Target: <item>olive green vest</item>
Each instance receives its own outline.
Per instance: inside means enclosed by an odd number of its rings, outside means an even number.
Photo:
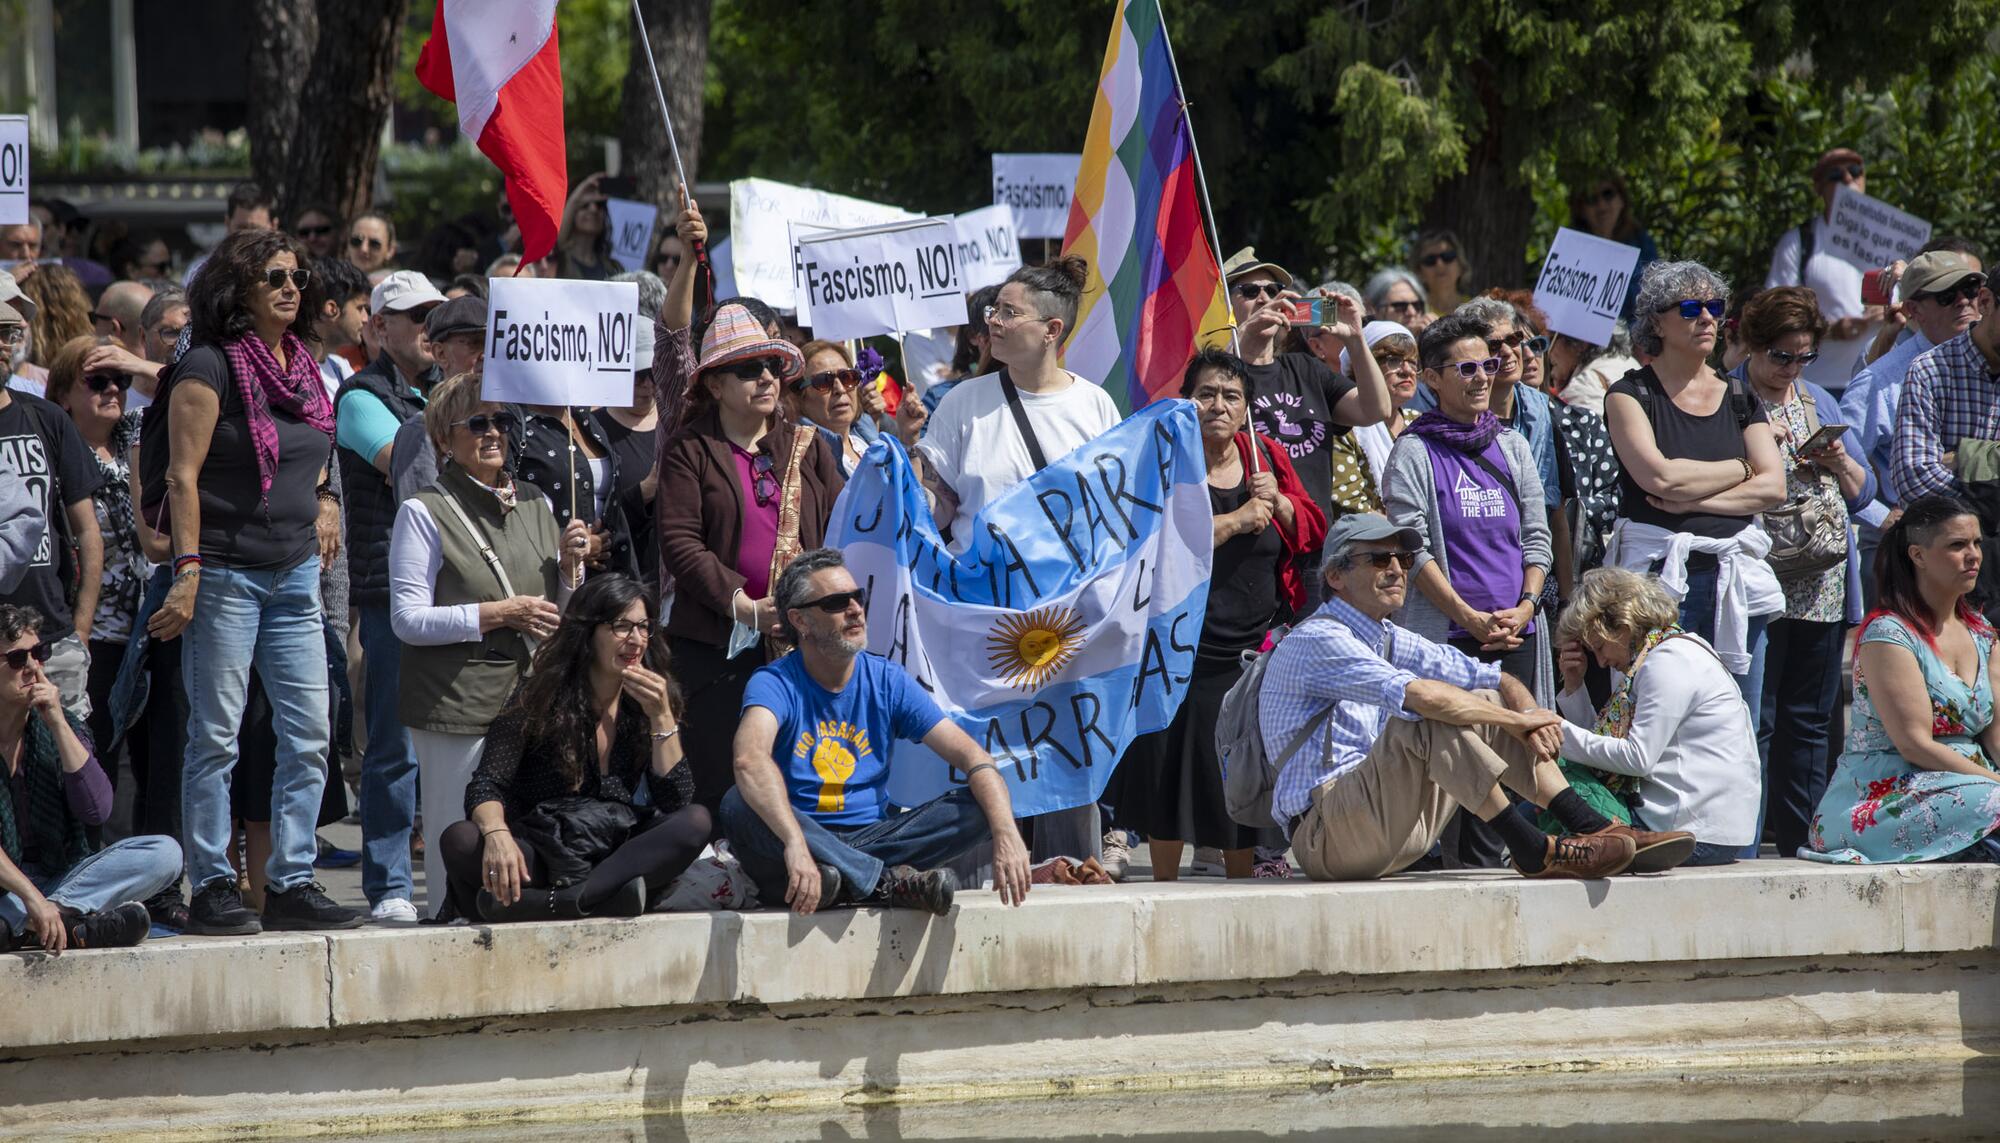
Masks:
[[[554,601],[558,585],[558,530],[547,498],[523,486],[517,506],[508,510],[489,489],[447,461],[435,485],[411,497],[427,509],[438,529],[443,560],[433,586],[433,605],[444,607],[504,600],[508,594],[446,497],[456,502],[499,559],[515,594],[537,594]],[[441,733],[483,735],[529,667],[531,651],[525,636],[512,628],[500,627],[486,633],[477,641],[431,646],[402,646],[400,714],[405,727]]]

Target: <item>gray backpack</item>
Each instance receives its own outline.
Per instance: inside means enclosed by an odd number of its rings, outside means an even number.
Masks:
[[[1291,633],[1289,629],[1277,635],[1269,652],[1245,653],[1245,670],[1223,698],[1217,718],[1215,743],[1224,781],[1225,808],[1232,821],[1252,828],[1275,828],[1279,825],[1272,816],[1272,798],[1278,776],[1286,763],[1324,727],[1335,709],[1331,704],[1301,727],[1276,758],[1267,754],[1261,729],[1260,694],[1268,664],[1280,641]]]

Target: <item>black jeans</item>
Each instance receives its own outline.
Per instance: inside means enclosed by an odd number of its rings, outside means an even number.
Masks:
[[[1773,837],[1779,857],[1793,857],[1806,842],[1811,819],[1829,781],[1829,738],[1842,677],[1842,644],[1847,628],[1845,623],[1782,619],[1770,622],[1758,741],[1763,763],[1765,798],[1764,829]]]
[[[695,800],[715,817],[724,794],[734,786],[733,742],[740,719],[740,708],[749,677],[767,662],[762,639],[732,659],[726,658],[724,648],[683,637],[670,638],[673,674],[683,693],[686,708],[681,720],[683,751],[696,783]]]

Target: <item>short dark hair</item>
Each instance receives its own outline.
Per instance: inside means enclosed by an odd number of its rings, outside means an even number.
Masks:
[[[250,333],[254,323],[245,303],[249,292],[263,279],[265,264],[278,253],[291,252],[300,267],[312,267],[313,259],[301,240],[285,231],[271,229],[245,229],[226,236],[191,282],[188,289],[192,344],[222,345]],[[317,342],[312,326],[325,293],[316,274],[308,283],[290,330],[306,340]]]
[[[15,605],[0,605],[0,641],[12,642],[28,634],[40,634],[47,621],[46,617],[37,608]]]
[[[338,306],[346,306],[355,296],[370,297],[372,290],[367,274],[343,258],[334,256],[315,259],[310,267],[322,291],[323,299],[332,301]]]
[[[348,229],[351,234],[354,224],[366,219],[375,219],[383,224],[389,245],[396,246],[396,232],[394,222],[386,212],[376,209],[369,209],[358,214],[348,225]]]
[[[988,331],[984,313],[985,309],[997,301],[999,286],[990,285],[981,288],[968,296],[968,321],[958,329],[951,367],[954,374],[964,377],[979,363],[980,353],[972,338]]]
[[[1080,257],[1067,256],[1037,267],[1024,267],[1013,272],[1006,281],[1021,284],[1026,288],[1041,317],[1060,319],[1063,323],[1061,344],[1073,333],[1082,293],[1088,278],[1088,263]]]
[[[1738,330],[1741,342],[1751,350],[1767,350],[1783,337],[1796,332],[1807,333],[1816,347],[1825,335],[1828,325],[1817,304],[1815,292],[1810,287],[1788,286],[1758,291],[1743,307],[1739,319]]]
[[[226,199],[225,218],[242,211],[249,211],[262,208],[275,214],[275,199],[258,184],[253,182],[245,182],[233,186]]]
[[[1488,323],[1469,314],[1454,312],[1430,323],[1419,336],[1418,345],[1420,363],[1424,369],[1438,370],[1445,366],[1451,347],[1465,340],[1477,340],[1484,344],[1492,329]]]
[[[463,289],[470,295],[485,300],[490,296],[486,277],[478,274],[462,273],[452,278],[446,289]]]
[[[1184,372],[1180,393],[1183,398],[1191,397],[1202,376],[1210,372],[1218,372],[1236,379],[1244,390],[1245,398],[1249,396],[1250,385],[1247,364],[1236,354],[1214,347],[1199,349],[1190,360]]]
[[[1966,255],[1979,260],[1983,266],[1985,261],[1982,249],[1978,243],[1970,238],[1958,235],[1935,235],[1920,249],[1919,254],[1937,251],[1944,251]]]
[[[787,565],[772,590],[772,599],[777,608],[782,629],[786,637],[795,643],[799,642],[799,633],[789,618],[789,611],[807,602],[811,578],[817,571],[845,567],[843,554],[837,549],[821,547],[803,552]]]

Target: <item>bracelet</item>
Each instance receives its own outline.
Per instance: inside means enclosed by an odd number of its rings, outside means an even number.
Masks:
[[[316,489],[316,496],[320,501],[333,503],[337,505],[341,502],[339,496],[330,486],[322,486]]]
[[[204,561],[199,553],[187,553],[175,557],[174,566],[176,570],[190,564],[199,565]]]
[[[998,765],[990,761],[976,765],[966,771],[965,779],[968,785],[973,777],[982,771],[989,770],[998,771]]]
[[[510,832],[508,827],[505,825],[488,830],[482,831],[481,834],[482,839],[493,834],[503,832]]]
[[[678,722],[672,729],[663,732],[657,731],[652,732],[651,737],[652,741],[656,744],[662,743],[671,739],[680,733],[681,728]]]
[[[1755,472],[1753,467],[1747,458],[1738,458],[1742,465],[1744,473],[1743,482],[1747,483],[1755,478]]]

